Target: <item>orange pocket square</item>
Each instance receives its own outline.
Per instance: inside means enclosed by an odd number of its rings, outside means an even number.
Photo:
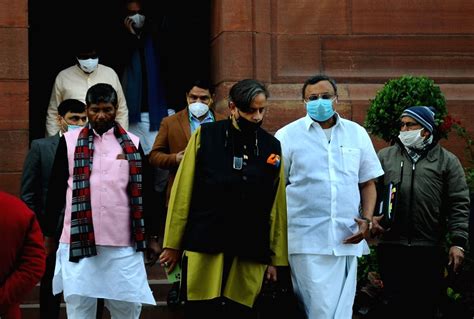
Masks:
[[[272,165],[276,167],[279,167],[280,163],[280,156],[272,153],[267,159],[267,163]]]

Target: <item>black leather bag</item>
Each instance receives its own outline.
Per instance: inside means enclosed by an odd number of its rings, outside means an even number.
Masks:
[[[299,306],[297,298],[293,291],[289,267],[277,267],[278,282],[264,282],[261,292],[258,296],[254,306],[258,314],[258,319],[271,319],[284,318],[301,319],[305,318],[303,313]]]

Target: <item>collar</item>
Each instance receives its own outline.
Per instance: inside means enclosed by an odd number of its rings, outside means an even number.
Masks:
[[[438,153],[437,151],[440,147],[439,143],[437,141],[433,141],[428,150],[426,157],[430,162],[433,162],[438,159]]]

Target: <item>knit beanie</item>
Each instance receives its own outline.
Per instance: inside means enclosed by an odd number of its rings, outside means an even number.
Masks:
[[[402,114],[401,117],[407,116],[412,118],[415,120],[432,134],[435,129],[435,121],[434,117],[435,113],[435,109],[433,107],[421,106],[415,106],[405,109]]]

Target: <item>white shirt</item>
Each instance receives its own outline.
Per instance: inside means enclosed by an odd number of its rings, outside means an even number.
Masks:
[[[286,188],[288,212],[288,242],[289,254],[321,254],[341,256],[347,255],[360,256],[369,252],[367,243],[363,241],[358,244],[343,244],[343,240],[358,231],[358,226],[354,219],[359,216],[360,195],[359,188],[359,183],[363,183],[382,175],[383,171],[369,136],[363,127],[356,123],[341,118],[336,114],[337,122],[333,127],[330,142],[327,138],[320,125],[311,119],[308,115],[289,124],[277,131],[275,137],[281,141],[287,186]]]
[[[47,112],[46,127],[46,135],[49,136],[55,135],[60,129],[56,119],[58,114],[58,107],[61,102],[67,99],[76,99],[85,103],[86,94],[88,89],[92,86],[98,83],[108,83],[117,91],[118,107],[116,116],[116,120],[126,131],[128,128],[128,110],[125,98],[119,78],[115,71],[111,68],[105,65],[99,64],[96,70],[90,74],[83,72],[78,65],[74,65],[65,69],[58,73],[53,86]]]

